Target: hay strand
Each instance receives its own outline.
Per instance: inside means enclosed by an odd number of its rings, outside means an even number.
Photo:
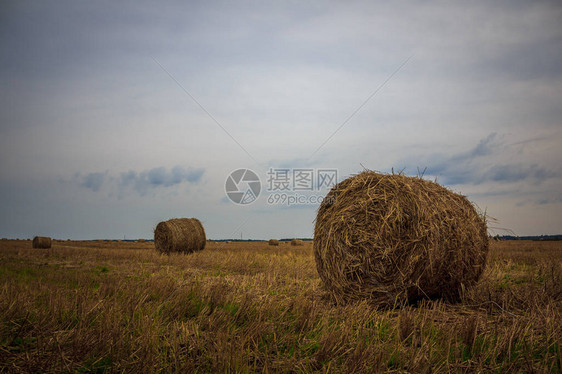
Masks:
[[[200,221],[195,218],[176,218],[158,223],[154,232],[154,243],[157,250],[163,253],[179,252],[186,253],[190,253],[204,249],[206,242],[206,236],[205,231]]]
[[[381,174],[371,171],[365,171],[339,183],[328,194],[319,208],[316,219],[313,248],[318,272],[325,285],[337,302],[368,300],[382,306],[391,306],[397,303],[413,302],[422,298],[440,298],[457,299],[462,288],[475,284],[479,278],[485,265],[489,245],[485,218],[478,213],[466,197],[452,192],[436,183],[415,177]]]

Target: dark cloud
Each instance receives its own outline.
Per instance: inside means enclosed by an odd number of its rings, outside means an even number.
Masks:
[[[480,182],[488,181],[503,182],[515,182],[530,179],[536,179],[538,182],[546,179],[557,177],[557,174],[535,164],[533,165],[527,166],[520,164],[507,164],[505,165],[494,165],[484,174],[480,180]]]
[[[468,159],[471,159],[477,157],[489,155],[493,152],[493,148],[494,142],[497,137],[497,133],[492,133],[484,139],[480,140],[479,144],[473,149],[468,153]]]
[[[83,177],[81,179],[80,185],[87,188],[93,190],[91,191],[97,192],[101,187],[104,182],[105,176],[106,178],[106,173],[101,173],[97,172],[95,173],[90,173]]]
[[[169,170],[164,167],[159,167],[138,173],[134,171],[129,171],[121,174],[119,180],[119,187],[124,188],[131,187],[140,194],[144,195],[151,189],[162,187],[168,187],[187,182],[195,184],[199,182],[205,171],[203,168],[191,168],[185,169],[180,166],[176,166]]]
[[[505,151],[506,147],[499,141],[496,133],[492,133],[485,138],[480,140],[476,146],[468,151],[455,154],[451,156],[435,155],[425,158],[420,167],[427,166],[426,175],[437,176],[441,183],[448,185],[456,185],[469,184],[476,185],[488,182],[510,183],[522,181],[531,181],[535,183],[540,183],[548,179],[562,177],[562,174],[537,164],[526,165],[522,163],[500,163],[490,165],[488,158],[497,156]],[[415,162],[419,163],[425,157],[417,157]]]
[[[180,166],[176,166],[170,169],[163,167],[159,167],[144,171],[139,172],[131,170],[127,172],[123,172],[116,178],[109,176],[107,171],[103,173],[99,172],[90,173],[84,176],[79,173],[75,175],[74,180],[78,182],[80,186],[96,192],[100,190],[102,185],[116,183],[119,191],[119,196],[123,196],[125,190],[132,189],[142,196],[153,189],[170,187],[176,185],[186,182],[193,184],[199,183],[206,169],[201,168],[184,168]]]
[[[485,138],[480,140],[476,146],[468,151],[459,153],[448,157],[441,155],[434,155],[427,159],[426,164],[421,164],[424,168],[427,166],[426,174],[433,175],[440,177],[442,182],[448,185],[456,185],[476,182],[475,175],[474,160],[491,154],[494,148],[499,146],[496,133],[491,133]],[[423,157],[416,157],[416,160],[423,160]]]
[[[543,205],[558,204],[562,203],[562,195],[558,195],[560,196],[549,198],[542,198],[535,201],[535,204],[538,205]]]
[[[552,193],[548,193],[544,192],[542,197],[536,198],[528,198],[521,200],[516,203],[516,206],[520,207],[533,205],[538,206],[553,205],[558,204],[562,204],[562,195],[560,194],[557,195]]]

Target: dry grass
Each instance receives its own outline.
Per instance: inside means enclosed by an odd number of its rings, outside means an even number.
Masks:
[[[338,303],[365,300],[384,307],[388,307],[415,302],[423,298],[446,298],[456,301],[463,289],[476,283],[485,266],[489,243],[485,220],[466,197],[452,192],[436,183],[421,178],[365,171],[343,181],[332,188],[318,209],[314,235],[314,250],[318,273]]]
[[[451,304],[440,301],[426,301],[397,310],[378,311],[364,301],[336,306],[318,278],[310,242],[298,250],[289,246],[269,247],[266,242],[224,244],[211,242],[205,250],[186,256],[180,254],[160,255],[151,242],[56,242],[50,251],[34,251],[27,241],[0,241],[0,372],[307,372],[506,372],[561,372],[562,363],[562,242],[492,242],[488,264],[479,283],[462,294],[460,304]]]

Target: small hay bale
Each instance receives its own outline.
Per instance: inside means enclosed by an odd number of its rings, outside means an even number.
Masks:
[[[143,243],[147,240],[143,239],[138,239],[139,244],[140,243]]]
[[[177,252],[190,253],[204,249],[206,244],[206,235],[203,227],[200,221],[195,218],[176,218],[158,223],[154,232],[154,243],[157,250],[163,253]]]
[[[452,192],[436,183],[415,177],[381,174],[371,171],[364,171],[337,184],[327,195],[318,209],[315,227],[313,248],[318,272],[325,285],[338,303],[359,300],[368,300],[381,306],[390,306],[400,303],[414,302],[423,298],[443,298],[457,300],[462,289],[477,283],[485,265],[489,244],[485,217],[479,214],[466,197]]]
[[[52,242],[51,238],[49,237],[45,237],[35,236],[32,242],[32,248],[36,248],[45,249],[51,248]]]
[[[279,246],[279,240],[274,239],[270,239],[268,243],[269,243],[270,246]]]
[[[303,246],[304,244],[302,240],[297,239],[293,239],[292,241],[291,239],[291,243],[290,241],[291,246]]]

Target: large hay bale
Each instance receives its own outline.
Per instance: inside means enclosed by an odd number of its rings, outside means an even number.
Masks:
[[[383,306],[391,306],[397,303],[412,302],[422,298],[437,298],[442,297],[453,300],[458,298],[460,290],[477,282],[484,268],[489,245],[485,218],[478,213],[466,197],[452,192],[436,183],[414,177],[381,174],[370,171],[365,171],[343,181],[332,188],[318,209],[313,246],[317,269],[322,280],[337,302],[360,300],[368,300]]]
[[[302,240],[296,239],[292,239],[294,240],[291,240],[290,244],[293,246],[303,246],[304,244]]]
[[[270,246],[279,246],[279,240],[274,239],[270,239],[268,243],[269,243]]]
[[[157,250],[164,253],[177,252],[189,253],[204,249],[206,242],[206,235],[203,227],[200,221],[195,218],[176,218],[158,223],[154,232],[154,243]]]
[[[44,249],[51,248],[52,242],[51,238],[49,237],[45,237],[35,236],[32,242],[32,248],[37,248]]]

